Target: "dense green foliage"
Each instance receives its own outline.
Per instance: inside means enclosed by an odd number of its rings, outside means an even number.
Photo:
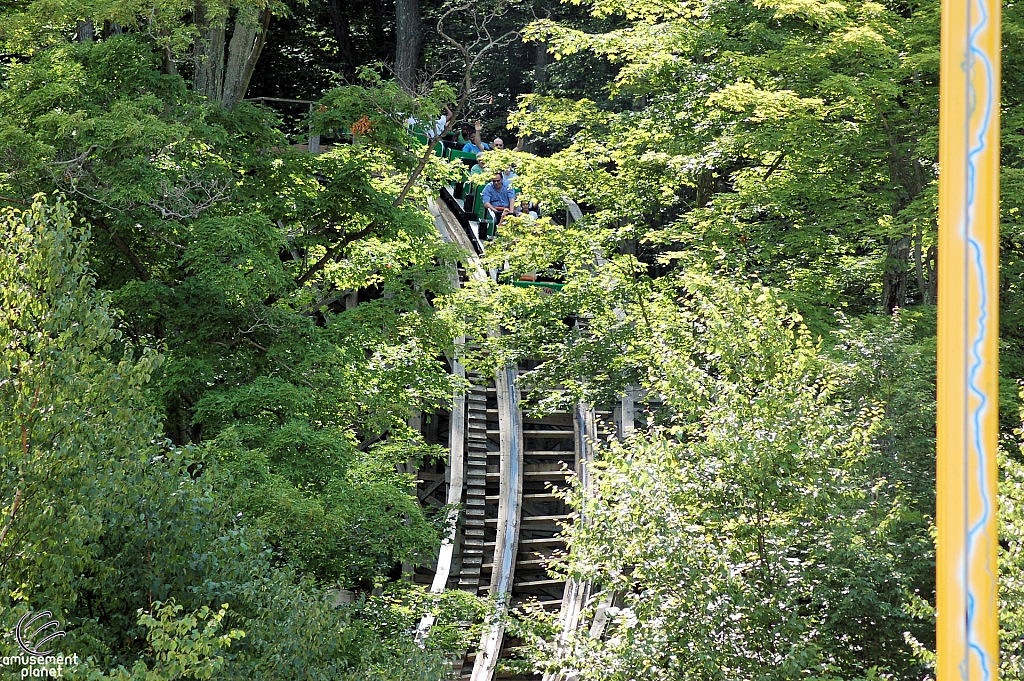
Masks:
[[[594,679],[717,678],[870,678],[873,669],[893,678],[918,678],[925,672],[910,642],[932,643],[932,622],[918,611],[932,579],[931,543],[924,520],[932,498],[930,448],[913,445],[915,424],[894,423],[879,400],[881,387],[894,387],[891,405],[927,392],[904,345],[911,337],[898,321],[871,332],[845,330],[841,353],[831,356],[816,350],[806,330],[792,330],[791,314],[762,288],[727,288],[705,276],[687,277],[648,299],[651,334],[634,342],[650,348],[640,385],[659,391],[663,424],[603,450],[592,472],[593,493],[573,500],[585,522],[572,528],[567,572],[620,594],[604,640],[592,640],[582,631],[570,662]],[[875,364],[878,374],[864,377],[863,368]]]
[[[86,268],[87,230],[74,225],[66,204],[38,201],[26,212],[8,210],[4,216],[4,309],[3,420],[5,431],[16,435],[3,441],[4,505],[0,615],[8,632],[26,608],[44,606],[58,613],[68,632],[68,649],[88,662],[78,673],[93,674],[111,666],[130,670],[110,672],[116,678],[208,678],[200,670],[218,670],[219,677],[285,679],[317,670],[325,678],[364,678],[375,669],[379,678],[436,678],[442,659],[386,632],[402,630],[416,614],[404,610],[396,598],[363,600],[350,608],[333,608],[314,583],[273,567],[274,555],[255,526],[246,527],[233,511],[223,482],[232,469],[194,447],[180,448],[160,438],[157,412],[146,404],[144,392],[164,358],[139,347],[115,327],[115,316],[94,292],[94,278]],[[225,602],[232,604],[226,619],[242,633],[214,636],[224,615],[208,610]],[[359,490],[376,504],[387,501],[385,480],[376,479],[377,494]],[[363,565],[375,555],[366,547],[355,565]],[[14,642],[4,638],[3,654],[16,654]]]
[[[516,273],[563,272],[568,283],[557,297],[488,284],[461,292],[453,310],[466,311],[473,334],[499,323],[511,333],[489,343],[477,361],[541,359],[524,380],[542,387],[567,385],[572,399],[610,405],[630,384],[646,391],[653,429],[601,452],[594,499],[573,498],[582,516],[593,519],[570,530],[573,552],[559,569],[619,594],[603,638],[592,640],[584,629],[567,651],[539,645],[549,664],[578,669],[583,678],[923,678],[931,667],[933,601],[935,208],[937,168],[937,6],[860,3],[592,3],[590,26],[538,20],[524,34],[548,42],[557,58],[604,57],[619,69],[600,97],[554,92],[524,97],[514,123],[558,151],[546,157],[519,156],[517,186],[551,208],[552,220],[509,224],[488,253],[490,264]],[[1009,438],[1017,425],[1018,329],[1015,162],[1009,159],[1004,188],[1003,433]],[[1011,46],[1004,73],[1011,131],[1020,76]],[[1008,647],[1021,636],[1011,589],[1004,614]],[[577,200],[585,215],[569,227],[558,214],[565,195]],[[1005,674],[1018,674],[1019,657],[1003,659]],[[1006,31],[1018,31],[1017,11],[1007,10]]]
[[[429,349],[445,342],[444,330],[434,325],[424,296],[441,293],[451,284],[435,261],[446,257],[429,221],[410,205],[392,206],[398,187],[389,179],[374,179],[382,162],[366,149],[347,147],[323,157],[268,153],[268,145],[283,144],[264,114],[244,106],[227,116],[202,106],[178,77],[158,75],[143,43],[128,35],[100,43],[66,46],[11,71],[3,96],[9,119],[34,132],[35,142],[18,146],[25,163],[11,175],[6,193],[49,187],[77,199],[78,212],[102,234],[97,245],[97,273],[123,313],[125,330],[135,342],[160,346],[165,358],[151,392],[168,437],[177,444],[201,443],[230,470],[240,509],[268,519],[282,551],[328,579],[365,580],[432,543],[434,534],[422,520],[406,525],[405,517],[422,518],[393,471],[394,455],[403,462],[416,452],[364,454],[375,434],[403,428],[411,409],[437,402],[449,393],[445,370]],[[395,294],[349,312],[330,313],[344,293],[375,286]],[[349,537],[333,550],[316,537],[370,521],[374,527],[358,545]],[[346,259],[330,262],[344,248]],[[296,254],[282,262],[280,252]]]
[[[647,409],[634,435],[599,446],[590,495],[568,494],[582,520],[567,530],[571,551],[552,567],[615,596],[602,636],[583,629],[563,647],[552,646],[550,617],[534,612],[514,625],[535,643],[531,665],[579,672],[581,679],[839,680],[931,678],[934,659],[934,332],[937,150],[938,4],[852,1],[469,3],[444,24],[469,49],[482,16],[497,41],[468,77],[456,67],[466,56],[433,30],[446,5],[424,1],[426,66],[439,76],[411,94],[386,78],[375,62],[393,55],[394,3],[23,0],[0,9],[0,238],[0,631],[7,632],[27,610],[51,609],[69,633],[61,651],[85,660],[75,674],[90,679],[439,679],[479,633],[485,607],[463,593],[432,599],[399,576],[436,553],[444,518],[419,504],[412,469],[446,454],[410,422],[445,411],[456,382],[445,359],[458,336],[470,336],[465,364],[488,374],[507,362],[531,361],[522,378],[537,413],[585,402],[609,407],[631,389]],[[1003,677],[1024,679],[1024,472],[1016,382],[1024,375],[1021,335],[1021,73],[1020,9],[1006,8],[1002,307],[1003,361]],[[542,219],[507,219],[483,261],[500,275],[453,287],[453,272],[465,255],[440,238],[426,205],[457,172],[409,138],[406,119],[433,120],[449,106],[486,121],[489,139],[510,123],[537,153],[491,152],[488,167],[517,166],[516,187],[541,203]],[[308,116],[240,101],[227,105],[198,85],[207,10],[220,17],[266,16],[272,29],[249,94],[317,99]],[[559,295],[504,285],[510,276],[541,271],[566,280]],[[338,143],[317,156],[289,144],[309,128]],[[413,639],[416,621],[429,610],[439,618],[424,648]],[[577,202],[583,217],[566,220],[566,198]],[[16,650],[4,634],[0,656]]]
[[[291,151],[272,113],[243,103],[230,111],[208,104],[183,77],[163,70],[160,48],[174,41],[131,29],[96,41],[64,42],[37,21],[46,9],[29,3],[26,14],[3,18],[8,44],[36,57],[6,64],[0,94],[0,197],[18,210],[4,216],[5,242],[12,246],[2,279],[14,337],[5,347],[3,476],[2,626],[6,632],[25,609],[50,608],[70,632],[67,651],[94,659],[90,670],[117,668],[169,678],[207,674],[166,667],[157,638],[190,636],[189,614],[230,604],[225,622],[246,634],[227,648],[197,648],[190,664],[237,678],[437,678],[442,651],[464,647],[468,629],[434,637],[425,653],[408,636],[419,614],[415,589],[371,597],[401,562],[423,561],[436,549],[440,529],[415,501],[409,465],[439,454],[406,424],[415,412],[443,404],[452,391],[442,354],[451,339],[428,302],[449,290],[453,251],[442,243],[420,202],[446,168],[431,163],[414,184],[415,157],[404,152],[382,154],[402,127],[401,115],[380,119],[366,144],[315,157]],[[335,92],[332,113],[350,123],[379,111],[356,90]],[[437,98],[413,99],[381,86],[390,108],[436,117]],[[95,5],[93,17],[157,29],[161,26],[123,6]],[[441,616],[475,620],[479,609],[455,596],[435,605]],[[355,605],[332,608],[328,589],[358,589]],[[54,330],[33,327],[27,301]],[[186,615],[160,614],[156,607],[173,600]],[[18,428],[33,424],[24,450]],[[50,205],[37,192],[67,197]]]

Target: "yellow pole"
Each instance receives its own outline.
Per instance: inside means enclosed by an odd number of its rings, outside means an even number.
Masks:
[[[999,0],[942,0],[940,104],[939,301],[938,316],[937,607],[938,681],[996,681],[998,674],[997,554],[996,496],[998,303],[1000,8]]]

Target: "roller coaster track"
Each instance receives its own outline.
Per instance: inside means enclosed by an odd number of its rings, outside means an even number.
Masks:
[[[493,380],[464,370],[458,353],[449,359],[454,375],[468,379],[470,387],[466,393],[454,395],[448,427],[449,462],[444,471],[419,471],[426,487],[418,492],[421,501],[449,508],[447,531],[430,574],[414,574],[412,579],[429,585],[432,594],[455,588],[495,598],[497,616],[486,630],[476,651],[471,651],[455,669],[461,673],[471,661],[471,671],[460,676],[470,681],[537,679],[540,675],[496,672],[499,659],[511,655],[516,643],[505,638],[503,614],[529,600],[560,611],[560,631],[555,645],[562,647],[569,635],[583,626],[584,615],[592,597],[590,584],[552,578],[546,568],[553,555],[566,547],[560,529],[571,518],[557,490],[565,487],[570,473],[578,476],[585,494],[589,486],[588,463],[592,460],[594,443],[599,437],[595,410],[578,403],[571,413],[554,413],[538,419],[523,418],[517,366],[505,366]],[[442,238],[460,245],[469,256],[466,276],[480,278],[487,277],[478,259],[485,251],[486,233],[477,222],[469,222],[460,199],[443,190],[441,200],[429,206]],[[588,633],[599,636],[613,595],[602,593]],[[632,395],[622,402],[619,434],[632,430]],[[417,628],[417,639],[422,642],[429,635],[435,617],[424,614]],[[310,101],[259,98],[261,105],[271,102],[314,106]],[[544,681],[572,681],[574,673],[545,674]],[[578,206],[566,197],[566,212],[574,220],[582,217]],[[319,135],[311,133],[308,150],[313,153],[321,151]]]
[[[603,629],[603,613],[611,603],[609,594],[592,594],[590,584],[554,578],[546,569],[552,556],[566,547],[560,530],[571,517],[558,492],[574,472],[586,492],[589,487],[588,463],[593,457],[593,443],[603,435],[598,432],[598,412],[586,404],[577,404],[570,413],[552,413],[540,418],[524,417],[518,367],[506,366],[492,379],[463,371],[457,357],[452,360],[453,372],[467,377],[471,388],[464,394],[454,396],[450,426],[447,504],[463,507],[462,525],[450,523],[451,529],[440,550],[430,581],[433,593],[456,588],[494,599],[498,616],[488,625],[476,650],[469,651],[458,670],[467,681],[491,681],[495,679],[541,679],[538,674],[512,674],[498,669],[499,659],[513,656],[517,642],[505,637],[503,614],[529,601],[536,602],[545,608],[559,610],[560,632],[555,645],[563,645],[570,634],[585,625],[583,619],[591,600],[599,601],[590,634]],[[483,251],[475,229],[467,229],[447,206],[440,202],[431,206],[439,230],[445,239],[460,244],[470,255],[465,277],[487,277],[477,255]],[[428,636],[433,617],[425,616],[419,626],[419,637]],[[631,429],[631,418],[623,418],[619,430]],[[545,681],[568,679],[572,676],[547,675]],[[425,583],[428,573],[418,576]]]

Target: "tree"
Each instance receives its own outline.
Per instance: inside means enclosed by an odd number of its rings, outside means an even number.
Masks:
[[[140,37],[128,34],[95,43],[62,45],[10,70],[1,97],[12,140],[35,139],[17,147],[24,163],[5,176],[5,195],[38,189],[62,190],[78,200],[79,214],[102,235],[93,252],[101,286],[112,291],[129,335],[141,345],[161,345],[166,359],[152,386],[164,430],[174,444],[208,445],[236,475],[239,509],[267,519],[262,525],[279,550],[279,559],[349,585],[371,585],[396,562],[426,555],[438,536],[410,494],[410,480],[393,466],[431,452],[405,423],[414,409],[433,409],[450,395],[450,381],[441,358],[451,336],[430,309],[429,299],[449,290],[448,266],[455,252],[441,243],[428,213],[416,204],[425,190],[405,173],[418,166],[416,158],[395,144],[406,138],[403,118],[392,110],[381,118],[372,99],[327,99],[323,116],[345,116],[349,126],[367,116],[379,117],[364,146],[350,146],[320,157],[269,150],[284,143],[267,113],[244,103],[232,111],[208,107],[175,76],[158,73],[158,58]],[[357,528],[372,518],[380,532],[359,542],[343,528]],[[268,525],[314,509],[318,523]],[[54,97],[74,100],[52,119]],[[36,89],[37,76],[57,87],[47,92]],[[446,172],[442,165],[432,164],[425,178]]]
[[[208,2],[185,0],[167,0],[155,4],[134,2],[120,3],[90,2],[82,4],[31,2],[8,17],[9,29],[0,38],[7,40],[9,47],[31,53],[42,44],[60,42],[60,36],[74,30],[80,42],[92,42],[93,31],[89,29],[83,39],[81,26],[116,26],[117,30],[104,33],[105,38],[125,31],[138,31],[154,38],[160,49],[163,69],[169,75],[177,74],[179,63],[190,62],[195,91],[231,111],[244,98],[264,45],[272,15],[286,11],[284,4],[276,0],[234,3],[224,0]]]
[[[237,106],[246,93],[265,43],[274,7],[270,4],[262,5],[241,5],[236,12],[230,41],[225,54],[225,39],[229,8],[227,3],[207,3],[197,2],[194,11],[196,27],[198,34],[194,50],[196,63],[194,79],[194,90],[203,94],[211,101],[219,101],[228,111]]]
[[[388,599],[362,599],[348,607],[333,606],[320,586],[273,567],[262,535],[230,509],[224,487],[232,472],[193,448],[176,448],[160,438],[160,426],[146,388],[164,358],[133,343],[117,329],[117,318],[93,287],[94,277],[87,268],[88,232],[63,200],[39,197],[25,210],[5,209],[0,226],[7,247],[0,256],[3,301],[0,362],[0,477],[0,625],[10,631],[27,610],[54,612],[67,633],[60,652],[79,655],[84,664],[75,671],[81,678],[162,681],[179,678],[292,679],[298,671],[313,678],[421,681],[438,678],[450,651],[461,643],[460,637],[439,638],[426,652],[415,645],[410,634],[417,614],[403,606],[419,594],[391,593]],[[460,618],[473,609],[457,598],[436,603],[442,619]],[[380,475],[370,474],[376,486],[369,500],[396,502],[396,493]],[[13,639],[0,639],[0,656],[18,655]]]
[[[541,271],[567,282],[555,297],[484,282],[459,293],[455,308],[472,336],[498,324],[510,333],[485,343],[475,360],[484,366],[529,358],[534,368],[522,378],[539,395],[556,386],[566,390],[535,405],[544,411],[580,400],[608,406],[631,384],[650,389],[653,430],[633,442],[609,448],[593,505],[578,499],[581,511],[598,521],[576,528],[568,573],[613,589],[628,606],[605,639],[592,640],[582,631],[568,669],[602,678],[657,678],[729,671],[741,679],[756,672],[786,678],[797,671],[854,680],[877,672],[915,679],[927,669],[933,579],[930,564],[932,375],[929,370],[932,313],[926,305],[907,312],[908,303],[928,301],[934,193],[926,181],[915,185],[914,164],[933,157],[931,5],[912,17],[874,6],[835,6],[835,16],[781,6],[709,6],[697,11],[677,4],[592,3],[595,19],[618,18],[619,26],[593,34],[552,22],[537,22],[526,34],[549,41],[557,63],[583,52],[614,61],[619,76],[606,86],[612,102],[552,95],[525,98],[516,121],[521,132],[562,150],[547,158],[494,153],[488,163],[517,163],[517,188],[541,202],[549,219],[507,222],[487,252],[487,264],[510,276]],[[581,220],[559,225],[566,195],[583,207]],[[818,448],[818,443],[859,442],[857,452]],[[770,520],[756,519],[757,498],[768,504]],[[775,346],[776,330],[793,330],[795,338]],[[888,322],[874,315],[890,313],[894,296],[902,310]],[[899,261],[889,256],[890,238],[901,243]],[[821,337],[821,351],[797,339]],[[813,479],[823,486],[787,492]],[[846,631],[846,620],[862,622],[861,631]],[[713,583],[706,595],[692,586]]]
[[[231,587],[211,590],[211,583],[240,582],[259,542],[244,530],[233,529],[226,508],[211,501],[207,486],[188,475],[194,460],[158,439],[159,427],[145,390],[161,358],[132,344],[116,327],[115,316],[93,291],[93,276],[86,268],[88,230],[75,223],[66,202],[37,197],[30,209],[4,211],[2,224],[6,248],[0,260],[4,285],[1,419],[5,434],[0,442],[3,482],[0,503],[4,519],[0,531],[0,610],[6,622],[23,609],[53,609],[71,629],[69,644],[85,656],[113,649],[113,661],[128,653],[138,632],[136,611],[173,596],[192,604],[231,596]]]
[[[641,237],[653,228],[664,229],[661,242],[675,242],[705,260],[741,270],[786,289],[817,330],[831,313],[817,308],[848,305],[858,313],[903,306],[930,296],[927,248],[932,237],[923,215],[934,195],[925,190],[934,178],[934,93],[938,77],[928,56],[937,48],[929,29],[935,20],[932,6],[918,8],[913,17],[857,3],[827,10],[800,10],[772,3],[756,7],[718,6],[699,16],[682,5],[597,3],[591,9],[597,18],[618,16],[625,26],[595,35],[547,20],[534,23],[527,35],[546,40],[557,60],[585,52],[608,58],[619,66],[618,77],[607,86],[609,94],[634,98],[633,111],[578,119],[578,127],[563,130],[553,123],[575,102],[532,97],[523,103],[523,133],[567,139],[581,127],[573,146],[558,160],[576,165],[580,153],[609,158],[608,179],[593,177],[590,183],[611,190],[582,200],[609,210],[606,217],[633,226]],[[913,281],[906,279],[910,250],[923,269]],[[757,26],[752,35],[737,26]]]
[[[1021,539],[1024,534],[1024,525],[1021,505],[1024,500],[1024,467],[1021,463],[1019,445],[1017,452],[1001,452],[999,465],[1001,473],[999,507],[1000,515],[999,598],[1000,620],[1000,676],[1008,681],[1020,681],[1024,668],[1024,650],[1021,645],[1024,639],[1024,556],[1021,552]]]
[[[626,441],[601,447],[589,472],[592,494],[569,496],[579,516],[588,520],[569,527],[569,552],[555,570],[617,595],[603,637],[593,637],[584,625],[570,641],[567,657],[552,658],[547,644],[539,644],[549,668],[584,679],[743,678],[789,679],[798,676],[835,679],[918,678],[927,668],[918,651],[932,642],[932,625],[924,599],[933,595],[930,526],[933,441],[913,442],[927,416],[907,409],[929,399],[929,374],[915,377],[910,356],[892,359],[892,346],[911,347],[906,329],[852,330],[835,356],[820,353],[796,313],[780,304],[770,291],[693,271],[665,276],[631,300],[623,295],[629,281],[607,288],[612,267],[590,280],[604,283],[604,303],[579,280],[562,288],[566,306],[586,301],[585,329],[569,332],[553,310],[524,294],[505,315],[506,326],[527,339],[491,350],[507,357],[532,343],[543,364],[523,380],[565,385],[576,398],[608,402],[608,387],[628,381],[649,392],[650,426]],[[877,337],[900,339],[888,346]]]
[[[397,45],[395,63],[395,75],[398,82],[404,89],[410,92],[414,92],[417,84],[417,74],[423,42],[423,28],[419,0],[395,0],[396,20],[396,33]]]

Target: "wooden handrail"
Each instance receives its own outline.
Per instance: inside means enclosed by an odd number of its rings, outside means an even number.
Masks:
[[[256,97],[254,98],[248,98],[242,101],[246,101],[262,102],[267,101],[285,103],[304,104],[312,106],[316,102],[309,100],[304,100],[269,97]]]

